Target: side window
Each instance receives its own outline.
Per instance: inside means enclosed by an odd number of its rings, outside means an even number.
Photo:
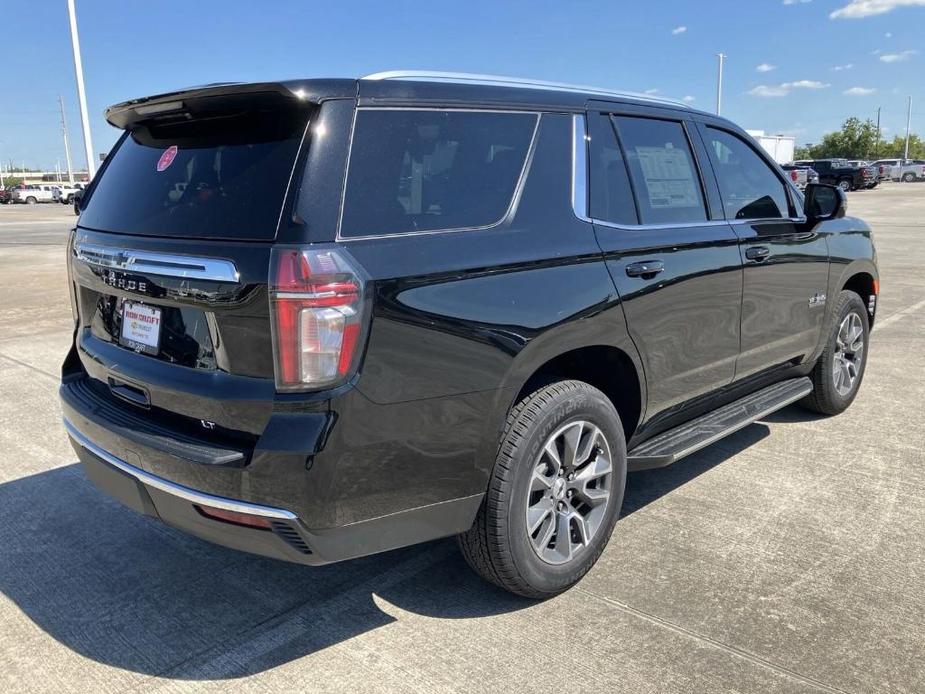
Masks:
[[[346,184],[340,234],[345,237],[374,236],[413,232],[483,227],[501,222],[509,208],[524,165],[539,116],[535,113],[394,109],[362,109],[357,112]]]
[[[603,114],[591,112],[588,117],[588,125],[590,157],[590,213],[592,218],[619,224],[634,225],[638,223],[633,196],[626,167],[610,118]]]
[[[727,219],[748,219],[781,218],[789,216],[789,203],[784,185],[766,162],[747,144],[736,135],[707,126],[706,130],[708,138],[707,148],[712,159]]]
[[[694,160],[683,126],[677,122],[645,118],[620,116],[614,118],[624,149],[634,185],[641,224],[664,224],[706,221],[707,217],[703,195]]]

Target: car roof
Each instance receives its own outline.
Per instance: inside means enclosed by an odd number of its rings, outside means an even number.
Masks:
[[[493,106],[519,109],[530,108],[582,111],[592,100],[671,110],[727,122],[713,115],[693,109],[683,102],[658,96],[611,90],[596,87],[501,76],[448,72],[408,71],[390,71],[372,74],[358,79],[309,79],[254,83],[221,83],[199,86],[127,101],[111,106],[106,112],[106,119],[117,127],[126,128],[169,112],[195,108],[216,99],[261,99],[268,105],[298,102],[316,103],[339,98],[355,98],[361,106],[410,103],[440,105]]]

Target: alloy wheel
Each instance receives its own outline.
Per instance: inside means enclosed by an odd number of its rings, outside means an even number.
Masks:
[[[851,312],[842,321],[836,334],[836,343],[833,362],[833,381],[836,391],[842,396],[848,395],[856,385],[859,376],[863,358],[864,344],[864,331],[861,317],[855,312]]]
[[[590,545],[602,525],[610,499],[612,468],[610,447],[601,429],[592,423],[583,420],[566,424],[549,436],[535,462],[529,486],[526,510],[526,528],[533,549],[542,560],[550,564],[562,564],[568,562]]]

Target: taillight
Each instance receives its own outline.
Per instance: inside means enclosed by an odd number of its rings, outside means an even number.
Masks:
[[[363,319],[363,295],[364,283],[361,273],[342,249],[275,247],[271,259],[270,293],[275,361],[275,379],[278,390],[306,390],[333,386],[344,380],[354,370]]]
[[[791,180],[794,182],[798,182],[798,172],[795,170],[791,170],[790,173]]]

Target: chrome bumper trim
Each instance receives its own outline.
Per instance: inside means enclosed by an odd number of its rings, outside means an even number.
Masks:
[[[133,477],[141,483],[192,503],[230,511],[260,516],[268,518],[297,521],[298,517],[290,511],[212,495],[174,483],[144,471],[116,457],[95,444],[78,431],[65,417],[63,421],[65,429],[74,441],[83,448],[112,466]]]

